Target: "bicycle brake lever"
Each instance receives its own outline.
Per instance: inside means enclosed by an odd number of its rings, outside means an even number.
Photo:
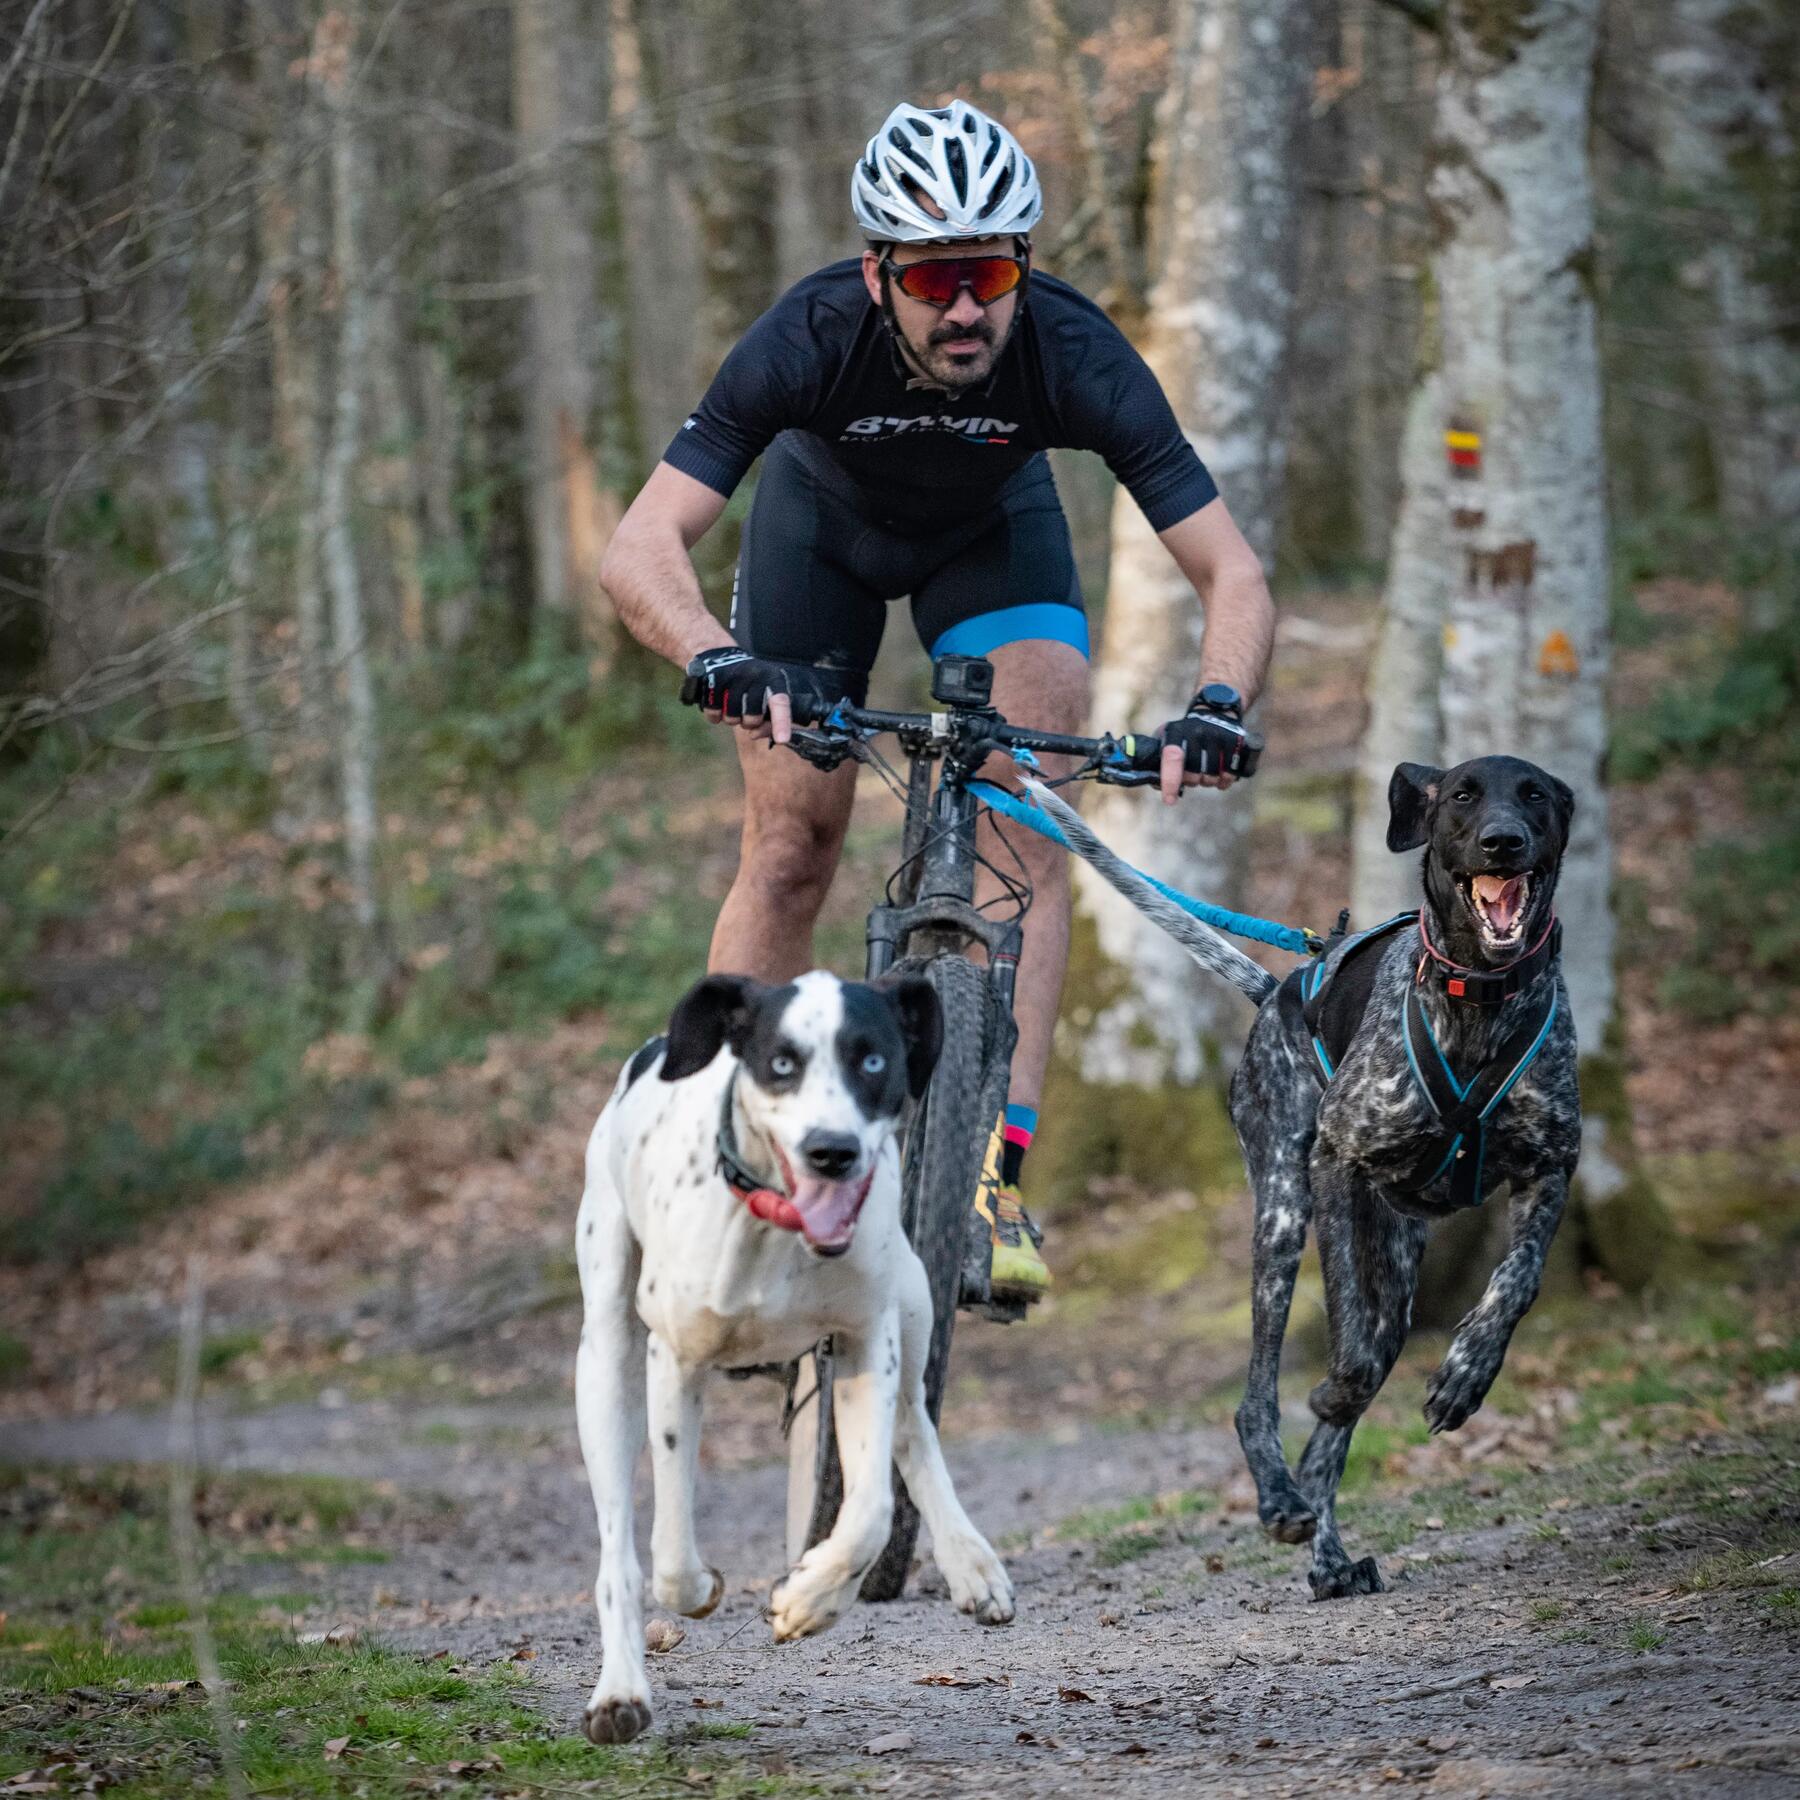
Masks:
[[[851,752],[850,740],[829,735],[803,727],[793,727],[787,745],[811,765],[827,773],[837,769]]]

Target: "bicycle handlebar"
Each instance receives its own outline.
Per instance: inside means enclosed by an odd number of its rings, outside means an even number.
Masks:
[[[1158,784],[1163,745],[1159,736],[1143,734],[1105,735],[1093,738],[1012,725],[994,712],[957,708],[933,713],[907,713],[861,708],[839,701],[823,719],[809,725],[796,724],[794,736],[815,741],[819,749],[837,749],[841,756],[853,739],[887,732],[923,747],[932,742],[1075,757],[1090,765],[1091,777],[1106,785],[1147,786]],[[1242,750],[1227,773],[1245,777],[1255,774],[1265,742],[1259,735],[1247,733]],[[793,745],[805,757],[809,751],[805,741]]]

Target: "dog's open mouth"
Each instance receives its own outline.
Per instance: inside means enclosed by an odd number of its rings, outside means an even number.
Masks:
[[[788,1189],[787,1202],[797,1222],[797,1227],[810,1249],[823,1257],[837,1257],[849,1250],[861,1211],[873,1180],[873,1169],[858,1179],[832,1181],[805,1173],[795,1174],[787,1158],[779,1153]]]
[[[1481,874],[1466,878],[1465,891],[1486,948],[1497,951],[1516,947],[1522,939],[1532,877],[1528,874],[1511,875]]]

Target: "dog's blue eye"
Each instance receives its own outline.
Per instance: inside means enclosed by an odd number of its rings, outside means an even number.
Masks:
[[[772,1074],[778,1077],[785,1077],[791,1075],[796,1071],[797,1065],[794,1057],[785,1053],[778,1053],[771,1058],[770,1066]]]
[[[864,1057],[861,1067],[864,1073],[871,1075],[881,1074],[886,1068],[886,1060],[884,1056],[878,1053],[870,1053]]]

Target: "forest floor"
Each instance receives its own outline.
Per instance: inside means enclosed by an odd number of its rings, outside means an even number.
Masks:
[[[1164,1188],[1101,1183],[1051,1221],[1059,1289],[1028,1327],[963,1326],[946,1411],[947,1452],[966,1504],[1006,1554],[1020,1592],[1017,1623],[986,1632],[949,1609],[927,1558],[901,1603],[855,1611],[822,1639],[775,1648],[759,1613],[781,1566],[778,1398],[765,1384],[717,1384],[703,1451],[702,1542],[730,1579],[724,1605],[651,1662],[659,1723],[648,1743],[602,1754],[571,1735],[597,1670],[591,1522],[568,1394],[576,1293],[568,1243],[583,1139],[611,1083],[626,1026],[604,1007],[541,1031],[494,1033],[484,1055],[406,1078],[387,1108],[63,1271],[0,1267],[0,1792],[182,1793],[218,1765],[212,1724],[195,1689],[163,1506],[175,1311],[195,1251],[207,1276],[202,1521],[210,1611],[234,1681],[231,1725],[256,1792],[388,1793],[1095,1793],[1122,1779],[1159,1792],[1800,1792],[1800,1337],[1800,1144],[1793,1119],[1800,1023],[1764,1011],[1704,1024],[1670,1017],[1658,978],[1698,924],[1683,903],[1695,847],[1742,806],[1730,769],[1670,774],[1613,796],[1627,936],[1623,1018],[1638,1136],[1676,1215],[1677,1256],[1648,1297],[1572,1280],[1525,1321],[1489,1406],[1455,1437],[1428,1441],[1418,1409],[1442,1337],[1422,1332],[1357,1438],[1343,1512],[1347,1544],[1383,1558],[1386,1595],[1313,1605],[1300,1552],[1263,1542],[1229,1423],[1247,1321],[1246,1207],[1236,1166],[1174,1172]],[[1269,729],[1291,770],[1257,795],[1257,906],[1324,926],[1346,890],[1345,811],[1371,617],[1366,597],[1317,594],[1288,609]],[[628,861],[616,916],[707,912],[728,878],[732,796],[698,782],[670,800],[665,859]],[[1729,595],[1654,583],[1639,598],[1658,631],[1618,658],[1620,704],[1645,704]],[[891,808],[861,813],[825,939],[843,951],[892,837]],[[130,959],[130,925],[112,905],[60,928],[57,968],[89,985]],[[1321,1344],[1317,1278],[1310,1264],[1297,1302],[1286,1400],[1296,1432]],[[133,888],[158,879],[149,837],[127,848]],[[319,1055],[366,1062],[369,1045],[345,1040]],[[43,1128],[25,1150],[49,1157],[64,1127]]]

